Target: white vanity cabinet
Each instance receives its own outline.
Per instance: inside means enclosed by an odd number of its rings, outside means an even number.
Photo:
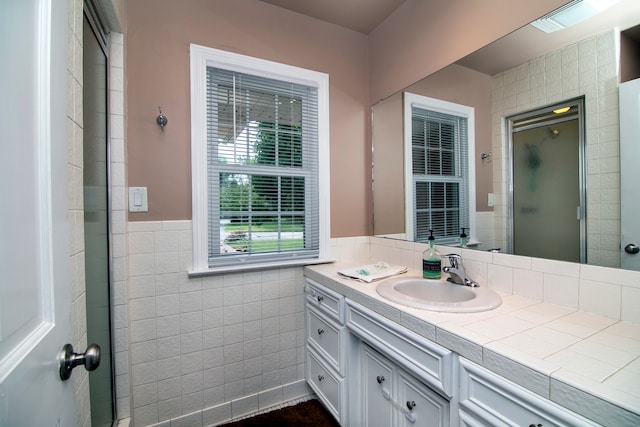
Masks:
[[[315,274],[312,279],[306,277],[306,377],[309,385],[342,426],[462,426],[466,427],[503,426],[545,427],[554,426],[599,426],[587,418],[499,375],[489,369],[470,361],[401,324],[409,324],[421,327],[417,318],[404,317],[410,314],[369,294],[365,284],[356,284],[339,292],[341,285],[334,278]],[[610,425],[637,425],[636,418],[626,418],[627,411],[614,412]],[[423,329],[426,335],[432,329],[437,340],[438,328],[425,321]],[[329,288],[314,281],[326,282]],[[513,373],[521,377],[528,372]],[[559,395],[563,398],[571,399],[576,397]]]
[[[449,401],[418,381],[405,371],[361,341],[360,345],[361,367],[360,383],[362,398],[362,404],[361,409],[363,425],[375,427],[402,426],[449,426]]]
[[[460,384],[459,411],[460,425],[465,427],[504,426],[531,426],[535,427],[568,426],[576,427],[583,426],[596,426],[597,424],[517,385],[476,364],[460,357]]]
[[[370,426],[449,426],[451,417],[450,401],[454,391],[453,373],[455,356],[452,352],[390,321],[370,310],[347,299],[347,317],[346,322],[352,340],[349,350],[349,397],[350,418],[355,425]]]
[[[344,297],[309,279],[306,279],[305,286],[306,301],[305,306],[306,352],[306,378],[308,383],[325,406],[342,425],[347,425],[346,419],[347,415],[346,406],[346,353],[347,333],[344,323],[345,310],[344,305]]]

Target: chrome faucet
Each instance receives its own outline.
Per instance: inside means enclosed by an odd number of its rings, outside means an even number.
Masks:
[[[451,276],[446,279],[451,283],[473,287],[479,287],[479,284],[468,277],[464,269],[461,255],[455,254],[444,255],[444,257],[448,258],[450,265],[443,268],[444,272]]]

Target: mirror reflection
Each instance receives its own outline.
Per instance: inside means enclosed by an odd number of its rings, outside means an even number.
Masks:
[[[415,172],[409,165],[412,124],[407,118],[406,96],[420,96],[472,108],[475,125],[469,168],[471,172],[470,219],[457,223],[455,228],[466,227],[468,245],[474,248],[555,259],[563,259],[610,267],[635,268],[625,263],[624,246],[640,243],[626,240],[640,237],[640,231],[621,234],[626,203],[620,189],[625,170],[620,154],[619,83],[640,78],[640,3],[633,0],[622,0],[612,8],[573,27],[549,33],[528,25],[372,106],[374,235],[420,241],[416,219],[416,184],[408,179]],[[581,105],[581,123],[553,117],[556,106],[572,105],[579,101]],[[440,244],[458,245],[459,239],[452,241],[450,235],[440,236]],[[547,113],[553,116],[545,122],[531,118]],[[572,185],[558,184],[561,171]],[[565,151],[571,152],[571,161],[562,159]],[[561,212],[554,210],[563,204],[568,206]],[[560,217],[571,223],[561,227]],[[427,223],[422,229],[433,229],[433,223]],[[523,242],[537,249],[523,249]],[[532,213],[545,214],[536,220]],[[540,252],[541,246],[552,250]]]

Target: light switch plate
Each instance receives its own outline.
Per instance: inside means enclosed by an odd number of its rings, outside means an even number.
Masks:
[[[488,198],[487,202],[489,207],[494,207],[495,202],[494,201],[494,194],[492,193],[488,193]]]
[[[147,187],[129,187],[129,212],[148,212]]]

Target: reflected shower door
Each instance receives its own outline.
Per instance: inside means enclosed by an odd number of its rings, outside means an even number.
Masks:
[[[584,218],[584,204],[582,194],[582,185],[581,124],[578,116],[570,120],[560,121],[552,114],[553,121],[546,121],[537,116],[536,123],[512,133],[512,180],[513,186],[512,199],[513,253],[519,255],[576,262],[584,262],[584,252],[583,226],[580,220]]]

